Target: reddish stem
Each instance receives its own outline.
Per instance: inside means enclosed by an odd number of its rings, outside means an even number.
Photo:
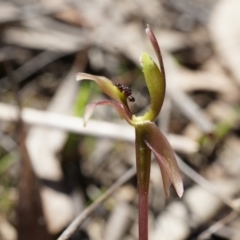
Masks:
[[[148,238],[148,192],[146,193],[141,192],[140,188],[139,190],[139,240],[147,240]]]
[[[136,150],[137,180],[138,184],[139,200],[139,240],[148,240],[148,197],[149,183],[150,173],[151,155],[151,151],[148,147],[143,140],[141,132],[141,126],[136,126]]]

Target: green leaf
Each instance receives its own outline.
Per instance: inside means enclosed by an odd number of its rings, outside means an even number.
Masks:
[[[81,89],[78,92],[75,103],[74,104],[74,115],[82,117],[84,112],[85,107],[90,98],[91,86],[90,88],[89,83],[85,83],[81,85]]]

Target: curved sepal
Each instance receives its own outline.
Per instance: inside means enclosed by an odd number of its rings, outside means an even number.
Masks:
[[[164,187],[166,195],[167,196],[169,195],[170,187],[170,183],[169,179],[170,179],[179,197],[183,196],[183,184],[182,179],[178,165],[173,151],[167,139],[154,123],[149,121],[141,125],[141,127],[142,135],[147,146],[151,149],[154,154],[155,155],[160,167],[162,174]]]
[[[127,99],[127,98],[110,80],[102,76],[97,76],[85,73],[77,73],[76,77],[77,81],[86,80],[90,80],[95,81],[103,92],[110,97],[110,98],[122,103],[128,108]]]
[[[159,64],[161,72],[163,76],[165,82],[166,77],[165,76],[165,72],[162,56],[160,48],[156,38],[152,30],[148,24],[146,29],[147,30],[145,30],[148,37],[152,45],[158,59]]]
[[[91,116],[96,106],[101,105],[110,105],[114,107],[118,111],[119,115],[123,118],[131,125],[132,125],[131,115],[124,104],[114,101],[105,100],[103,101],[99,101],[95,103],[89,103],[85,109],[84,116],[84,124],[85,126],[87,122]]]

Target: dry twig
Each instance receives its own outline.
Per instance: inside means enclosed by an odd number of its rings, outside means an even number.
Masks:
[[[125,183],[135,175],[136,173],[135,167],[133,167],[130,169],[120,178],[101,196],[96,200],[88,207],[81,213],[79,215],[68,227],[57,240],[66,240],[70,238],[78,229],[81,225],[99,206],[102,202],[103,202],[115,192],[119,187]]]

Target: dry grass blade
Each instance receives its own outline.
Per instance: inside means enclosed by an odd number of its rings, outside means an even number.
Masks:
[[[119,187],[125,183],[135,175],[136,173],[135,167],[133,167],[130,169],[120,178],[100,197],[93,203],[88,207],[81,213],[79,215],[68,227],[57,240],[66,240],[70,238],[78,229],[85,220],[98,208],[100,204],[113,194]]]
[[[181,170],[181,171],[198,184],[210,193],[214,194],[215,195],[219,198],[220,198],[222,202],[235,211],[238,212],[239,210],[233,203],[229,198],[220,193],[218,189],[210,182],[195,171],[185,163],[184,162],[180,157],[176,155],[177,157],[178,163]]]
[[[48,112],[34,109],[24,108],[22,114],[23,119],[26,124],[57,128],[70,132],[93,136],[101,137],[105,137],[133,142],[134,140],[134,131],[132,127],[124,124],[118,124],[104,121],[96,120],[89,120],[86,127],[84,127],[84,122],[82,118],[77,117],[69,116],[62,114],[52,112]],[[178,151],[186,153],[193,153],[198,151],[199,147],[198,143],[190,139],[190,138],[174,134],[167,135],[173,148]],[[0,103],[0,119],[7,121],[17,121],[17,112],[15,107],[11,105]],[[98,127],[101,126],[101,128]],[[105,130],[108,129],[108,131]]]
[[[209,239],[212,234],[216,232],[220,229],[225,225],[235,219],[239,214],[239,212],[233,211],[230,213],[225,217],[219,221],[215,223],[203,232],[198,236],[197,240],[202,240]]]
[[[50,240],[50,236],[45,221],[40,193],[40,183],[32,167],[31,159],[26,146],[26,139],[24,125],[21,119],[19,125],[20,144],[21,162],[21,168],[19,180],[19,197],[17,209],[18,223],[17,227],[19,240],[27,240],[34,239],[39,240],[43,239]],[[40,224],[39,219],[43,219],[44,224]],[[31,228],[28,227],[31,226]]]
[[[45,66],[54,61],[71,53],[64,53],[54,52],[44,51],[33,58],[17,69],[11,73],[11,77],[15,77],[14,78],[17,83],[19,83],[27,78]],[[8,77],[7,76],[0,79],[1,88],[2,87],[9,87],[10,83],[11,84]]]
[[[202,132],[208,134],[208,133],[212,133],[214,130],[214,125],[205,115],[198,105],[186,94],[178,89],[176,89],[171,87],[167,89],[170,96],[173,101],[182,112],[191,120],[198,125]]]

